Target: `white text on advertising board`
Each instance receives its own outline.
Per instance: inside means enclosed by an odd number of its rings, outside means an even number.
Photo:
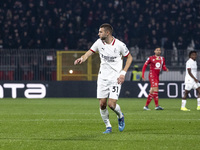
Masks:
[[[17,98],[17,90],[20,89],[24,89],[24,96],[27,98],[44,98],[46,95],[46,88],[43,84],[37,83],[39,84],[33,83],[26,83],[28,84],[20,83],[5,83],[2,85],[0,85],[0,98],[4,98],[4,89],[11,89],[11,97],[13,98]]]

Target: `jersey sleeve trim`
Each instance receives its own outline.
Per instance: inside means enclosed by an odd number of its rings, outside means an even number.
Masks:
[[[95,52],[95,51],[91,49],[89,50],[92,51],[94,54]]]
[[[127,57],[130,53],[130,52],[125,56],[123,57]]]

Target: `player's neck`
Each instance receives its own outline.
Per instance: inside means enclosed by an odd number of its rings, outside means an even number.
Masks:
[[[105,40],[106,45],[107,44],[111,44],[114,39],[114,37],[112,36],[108,36]]]

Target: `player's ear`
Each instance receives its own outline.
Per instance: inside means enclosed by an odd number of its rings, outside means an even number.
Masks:
[[[106,35],[109,35],[110,33],[110,31],[106,30]]]

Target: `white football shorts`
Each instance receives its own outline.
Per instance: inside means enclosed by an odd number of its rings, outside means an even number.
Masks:
[[[109,98],[113,99],[118,100],[121,88],[121,85],[117,83],[117,81],[104,80],[99,78],[97,84],[97,99],[104,98]]]
[[[190,91],[192,89],[196,90],[199,86],[200,88],[200,83],[192,82],[194,83],[185,83],[185,90]]]

